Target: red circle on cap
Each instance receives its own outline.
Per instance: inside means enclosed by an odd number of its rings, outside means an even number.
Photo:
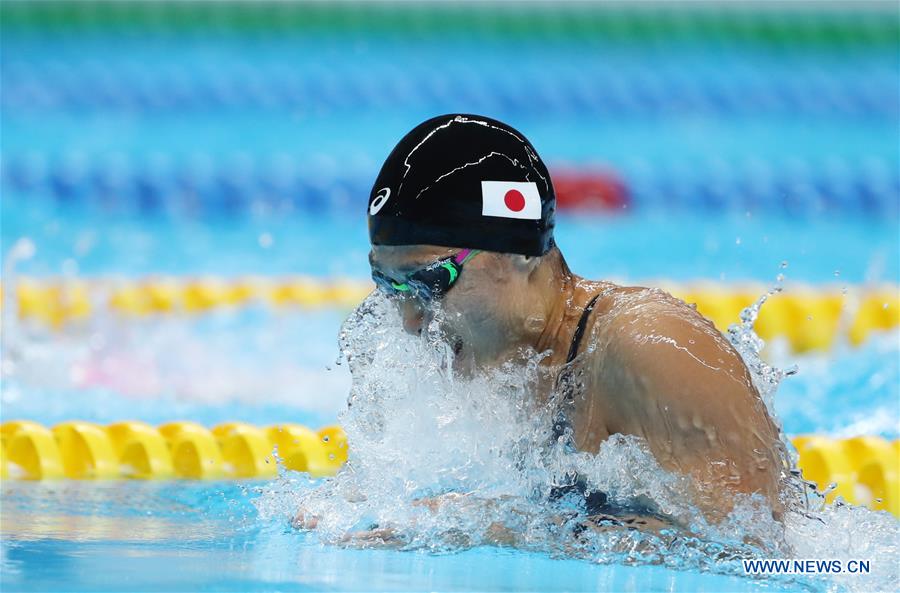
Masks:
[[[504,195],[504,203],[508,209],[515,212],[519,212],[523,210],[525,206],[525,199],[522,193],[515,189],[511,189]]]

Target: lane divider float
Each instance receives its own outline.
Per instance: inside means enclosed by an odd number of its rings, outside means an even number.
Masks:
[[[0,4],[4,31],[17,32],[79,33],[114,31],[143,31],[188,34],[207,31],[276,36],[335,34],[346,40],[370,33],[389,40],[443,38],[451,33],[453,39],[491,39],[546,43],[598,40],[657,48],[660,43],[708,42],[716,48],[723,43],[755,44],[775,48],[818,47],[844,50],[857,47],[894,48],[897,30],[895,15],[886,9],[853,10],[853,5],[812,5],[812,9],[720,3],[664,6],[657,10],[625,3],[567,3],[551,7],[540,3],[509,3],[464,4],[437,2],[418,4],[413,11],[405,3],[337,2],[191,2],[144,0],[122,3],[99,0],[83,1],[74,6],[64,2],[7,1]]]
[[[813,435],[797,436],[792,441],[799,454],[799,466],[805,479],[815,482],[820,490],[824,490],[832,484],[836,486],[826,495],[826,501],[831,502],[838,496],[854,504],[863,505],[875,510],[887,510],[900,518],[900,440],[889,441],[876,436],[859,436],[846,439],[836,439]]]
[[[360,164],[352,165],[323,152],[308,155],[303,161],[321,163],[315,168],[288,158],[200,155],[185,159],[161,153],[148,160],[126,158],[119,155],[85,155],[79,152],[30,152],[5,154],[0,169],[0,191],[19,194],[48,196],[60,202],[92,208],[132,211],[142,215],[177,216],[178,212],[238,217],[262,207],[314,214],[347,212],[350,196],[367,196],[377,170]],[[650,164],[638,158],[615,167],[599,162],[580,165],[550,164],[558,210],[576,213],[638,211],[774,212],[800,218],[846,213],[884,219],[898,216],[897,188],[900,176],[892,160],[883,158],[804,159],[786,164],[775,160],[723,163],[720,159]],[[7,82],[17,76],[5,73],[0,109],[11,110],[19,103],[30,114],[43,99],[32,96],[41,83],[27,80]],[[318,85],[314,78],[296,85],[309,88],[328,87],[325,97],[285,98],[287,105],[331,104],[338,82],[330,78]],[[860,89],[859,113],[867,118],[878,117],[878,106],[884,104],[890,118],[897,110],[889,101],[871,101],[872,93]],[[527,92],[511,90],[539,113],[547,112],[531,83]],[[606,104],[598,99],[588,102],[607,117],[622,110],[625,105]],[[842,116],[847,116],[848,97],[835,96],[829,101]],[[199,93],[205,96],[238,83],[219,81]],[[822,102],[821,81],[817,75],[807,94]],[[553,83],[546,104],[566,95],[566,90]],[[689,94],[699,110],[709,103],[696,88]],[[321,168],[343,171],[323,185]],[[736,88],[730,91],[735,96],[758,95],[759,90]],[[17,69],[30,73],[41,68],[40,64],[18,65]],[[104,114],[112,108],[107,92],[100,100]],[[658,86],[666,98],[672,95],[669,84],[661,80]],[[894,81],[890,78],[881,82],[869,80],[869,86],[882,87]],[[670,102],[663,98],[652,103],[665,111]],[[159,79],[156,84],[168,90],[175,82]],[[776,96],[783,85],[777,83],[765,93]],[[82,94],[66,80],[64,86],[82,98]],[[490,91],[469,93],[463,95],[489,97]],[[827,105],[809,107],[820,116]],[[71,64],[67,70],[86,70],[86,66]],[[126,82],[128,91],[145,86]],[[178,114],[184,111],[176,103],[169,106]],[[46,100],[52,89],[36,93]],[[245,72],[233,75],[245,84]],[[86,88],[103,86],[82,80]],[[636,80],[634,84],[646,91],[646,84]],[[795,87],[789,95],[805,95]],[[738,107],[724,107],[732,116]],[[192,79],[187,72],[177,80]],[[719,84],[712,93],[722,92]],[[131,113],[135,106],[124,106]]]
[[[50,428],[31,421],[9,421],[0,425],[0,451],[0,474],[4,478],[35,480],[68,478],[82,480],[123,478],[146,479],[205,479],[272,478],[278,473],[276,457],[285,468],[308,473],[315,477],[332,476],[347,459],[346,436],[340,426],[329,426],[316,430],[297,424],[286,423],[263,428],[240,422],[228,422],[209,429],[195,422],[181,421],[166,423],[157,428],[140,421],[123,421],[104,426],[84,421],[67,421]]]
[[[85,320],[98,313],[109,312],[125,317],[141,317],[155,315],[191,315],[256,306],[270,307],[278,310],[334,308],[349,310],[359,304],[374,287],[369,281],[342,279],[285,278],[264,279],[260,278],[169,278],[134,280],[107,279],[63,281],[61,280],[18,279],[8,306],[16,306],[20,319],[40,321],[56,329]],[[766,340],[784,336],[795,352],[827,350],[839,340],[858,346],[874,331],[900,327],[900,287],[894,284],[847,290],[827,288],[801,287],[774,295],[765,303],[755,326],[757,333]],[[739,320],[741,311],[767,290],[761,285],[728,286],[708,283],[682,284],[659,282],[659,286],[675,296],[696,304],[699,312],[712,320],[721,331]]]
[[[105,426],[83,421],[66,421],[49,429],[33,421],[9,421],[0,425],[0,477],[14,479],[35,480],[68,478],[81,480],[126,478],[135,479],[268,479],[277,476],[279,461],[286,469],[307,472],[314,477],[333,476],[348,458],[347,436],[340,426],[330,425],[315,431],[299,424],[285,423],[262,428],[240,422],[223,423],[209,429],[195,422],[183,421],[170,422],[157,427],[138,421],[122,421]],[[841,440],[812,434],[791,439],[800,454],[799,464],[803,477],[816,483],[821,491],[835,484],[825,498],[830,503],[838,496],[854,504],[864,505],[874,510],[887,510],[900,518],[900,440],[889,441],[879,437],[865,435]]]

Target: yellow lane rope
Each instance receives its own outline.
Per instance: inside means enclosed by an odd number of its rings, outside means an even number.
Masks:
[[[157,427],[138,421],[117,422],[106,426],[80,421],[67,421],[50,428],[31,421],[9,421],[1,425],[0,474],[4,478],[36,480],[65,478],[74,479],[200,479],[271,478],[276,477],[278,461],[287,469],[306,472],[316,477],[333,475],[347,459],[347,439],[343,430],[335,425],[315,430],[296,424],[280,424],[262,428],[239,422],[224,423],[209,429],[197,423],[182,421],[167,423]],[[900,470],[900,441],[868,436],[839,439],[810,435],[795,437],[792,442],[800,454],[799,465],[805,478],[817,483],[820,489],[836,484],[826,497],[829,502],[839,495],[851,503],[864,505],[876,510],[888,510],[900,518],[900,492],[897,487]]]
[[[340,426],[328,426],[315,431],[297,424],[282,424],[261,428],[239,422],[224,423],[210,429],[194,422],[178,421],[155,427],[139,421],[124,421],[104,426],[82,421],[65,421],[49,429],[33,421],[9,421],[0,425],[2,440],[2,460],[0,470],[3,477],[34,480],[63,478],[80,479],[134,478],[143,479],[171,479],[271,478],[277,475],[276,456],[287,469],[307,472],[316,477],[333,475],[347,458],[346,436]]]
[[[15,306],[20,319],[38,321],[57,329],[84,321],[93,315],[104,311],[127,317],[159,315],[188,315],[253,306],[281,309],[354,308],[373,289],[368,281],[301,278],[223,278],[190,279],[174,278],[87,280],[40,280],[23,278],[18,280],[8,306]],[[827,350],[839,340],[855,345],[862,343],[873,331],[891,329],[900,325],[900,288],[894,284],[874,287],[845,289],[798,287],[771,297],[762,310],[755,327],[762,339],[785,337],[794,351]],[[728,286],[709,283],[677,284],[663,282],[654,284],[693,304],[721,330],[738,321],[741,310],[756,300],[766,289],[761,285]]]

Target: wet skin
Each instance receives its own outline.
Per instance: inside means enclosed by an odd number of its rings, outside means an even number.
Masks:
[[[541,362],[547,373],[533,395],[543,401],[553,392],[555,380],[564,365],[576,325],[589,300],[599,293],[574,364],[581,371],[580,388],[566,409],[578,450],[595,453],[609,436],[617,433],[642,437],[662,468],[691,477],[695,488],[694,502],[712,522],[723,519],[733,507],[733,495],[757,493],[766,498],[776,519],[782,515],[781,486],[790,468],[778,431],[752,382],[744,362],[718,330],[692,307],[658,289],[618,286],[609,282],[585,280],[571,273],[557,248],[541,258],[483,252],[467,262],[457,283],[442,300],[442,332],[458,352],[459,372],[470,373],[521,357],[524,349],[550,353]],[[460,249],[430,246],[391,247],[374,245],[369,258],[373,268],[396,279]],[[418,335],[430,321],[432,312],[414,298],[395,298],[406,331]]]

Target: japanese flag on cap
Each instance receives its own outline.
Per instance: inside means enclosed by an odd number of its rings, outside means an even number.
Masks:
[[[532,182],[481,181],[483,202],[482,215],[518,219],[526,219],[539,220],[542,216],[542,208],[540,195],[536,184]]]

